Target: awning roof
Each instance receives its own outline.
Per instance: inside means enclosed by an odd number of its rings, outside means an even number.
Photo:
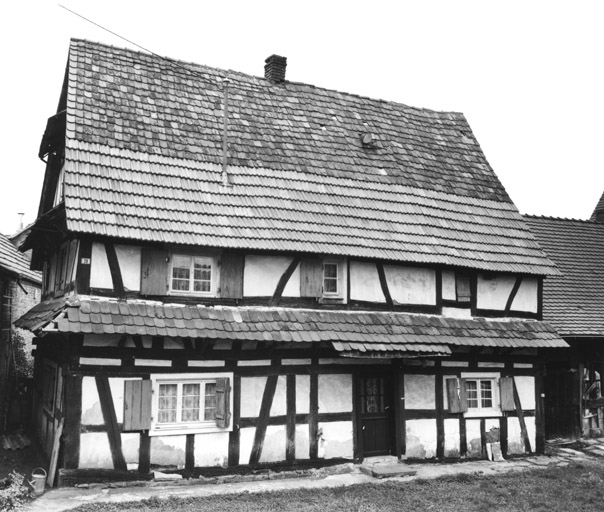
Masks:
[[[329,342],[337,352],[348,356],[401,357],[450,355],[453,347],[462,346],[516,348],[564,348],[569,347],[548,323],[533,321],[496,321],[478,318],[472,319],[458,319],[393,312],[341,311],[248,307],[221,307],[189,306],[137,300],[123,301],[77,296],[71,298],[42,302],[17,321],[16,325],[36,332],[54,330],[64,333],[121,334],[227,340],[293,343],[307,342]]]

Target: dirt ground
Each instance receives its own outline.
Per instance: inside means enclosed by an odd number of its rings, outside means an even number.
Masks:
[[[32,443],[31,445],[22,449],[17,449],[13,450],[0,448],[0,480],[5,478],[11,471],[15,470],[24,475],[27,479],[31,479],[32,470],[36,468],[41,467],[47,470],[48,466],[42,454],[42,450],[30,436]]]

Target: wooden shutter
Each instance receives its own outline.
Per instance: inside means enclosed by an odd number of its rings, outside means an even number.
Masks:
[[[448,400],[449,412],[454,413],[462,413],[467,412],[468,408],[467,403],[466,382],[465,379],[450,378],[446,380],[447,396]]]
[[[322,261],[319,259],[313,259],[311,260],[302,260],[300,263],[300,293],[301,297],[320,297],[322,294]]]
[[[216,381],[216,410],[215,415],[216,425],[220,428],[228,428],[230,423],[231,414],[230,409],[230,392],[231,390],[229,378],[218,378]]]
[[[151,380],[147,379],[145,380],[126,380],[124,383],[124,403],[123,426],[123,431],[134,431],[149,430],[151,427],[151,401],[152,395],[151,384]]]
[[[238,299],[243,297],[243,277],[245,256],[241,254],[232,254],[226,253],[222,255],[221,261],[220,282],[220,296],[224,298],[231,298]]]
[[[142,252],[141,277],[141,295],[166,295],[168,288],[168,255],[167,251],[155,249],[150,249],[144,248]]]
[[[500,400],[501,410],[505,412],[510,411],[514,411],[516,410],[514,398],[514,377],[501,377],[499,381],[500,393]]]

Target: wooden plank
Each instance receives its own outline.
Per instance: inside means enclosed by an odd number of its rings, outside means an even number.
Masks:
[[[104,244],[113,285],[113,289],[116,297],[120,299],[125,299],[126,297],[121,270],[119,264],[119,262],[114,244],[110,241],[106,241]]]
[[[144,474],[150,473],[150,457],[151,439],[149,435],[148,430],[140,433],[139,455],[138,472]]]
[[[295,449],[296,427],[296,374],[288,374],[286,377],[286,460],[291,462],[295,460]]]
[[[460,414],[459,419],[460,445],[460,456],[464,458],[467,454],[467,431],[466,420],[464,416]]]
[[[75,469],[79,467],[80,444],[81,418],[82,412],[82,376],[65,376],[64,386],[65,392],[65,408],[63,463],[63,468],[68,469]]]
[[[91,264],[92,242],[90,238],[85,238],[80,241],[80,248],[78,258],[76,273],[76,293],[84,295],[90,295],[90,280]]]
[[[394,310],[394,303],[390,293],[385,273],[383,263],[381,262],[376,262],[376,266],[380,283],[381,288],[385,298],[387,305],[390,310]]]
[[[515,411],[516,409],[513,390],[514,384],[514,379],[510,375],[505,377],[501,377],[499,382],[500,390],[500,406],[502,411],[506,412]]]
[[[507,301],[506,303],[505,310],[506,315],[510,313],[511,307],[516,296],[521,285],[523,280],[523,276],[519,275],[521,276],[517,276],[514,284]]]
[[[444,422],[444,401],[443,396],[444,392],[443,385],[443,375],[440,361],[436,361],[435,374],[435,397],[436,419],[437,440],[436,455],[437,458],[443,458],[444,456],[445,435]]]
[[[322,294],[322,261],[319,259],[303,259],[300,263],[300,293],[301,297],[319,298]]]
[[[503,457],[507,457],[508,449],[508,419],[505,415],[500,418],[500,444]]]
[[[97,375],[95,378],[100,401],[101,408],[105,424],[107,428],[107,432],[113,463],[115,469],[124,470],[128,469],[122,452],[121,435],[117,421],[114,405],[108,378],[102,375]]]
[[[245,259],[245,255],[232,253],[223,253],[221,260],[220,287],[220,296],[224,298],[230,298],[239,299],[243,297],[243,280]]]
[[[249,463],[250,465],[254,465],[258,464],[261,456],[267,427],[273,400],[278,380],[278,375],[270,375],[267,379],[264,391],[260,410],[258,418],[258,424],[256,428],[253,446],[250,456]]]
[[[283,291],[289,280],[291,276],[297,267],[300,262],[300,256],[295,256],[287,268],[282,275],[278,282],[272,297],[269,303],[269,306],[273,307],[278,305],[282,295]]]
[[[309,451],[310,459],[313,460],[318,458],[318,418],[319,414],[318,409],[318,375],[315,371],[310,374],[310,386],[309,409]]]
[[[233,381],[233,410],[232,414],[233,428],[229,435],[228,462],[228,467],[233,467],[239,465],[240,451],[240,419],[241,397],[241,375],[235,374]]]
[[[51,487],[55,486],[54,485],[59,453],[60,443],[64,425],[64,420],[62,417],[58,422],[58,426],[56,422],[55,427],[54,438],[52,446],[51,455],[46,483]]]
[[[395,371],[394,382],[395,389],[394,398],[394,405],[395,417],[394,421],[395,435],[395,454],[398,458],[402,458],[406,452],[406,430],[404,404],[404,400],[405,396],[404,391],[404,376],[401,368],[398,366]]]
[[[516,408],[516,413],[518,417],[520,425],[522,438],[527,452],[532,453],[532,451],[524,417],[524,413],[522,409],[519,396],[516,385],[515,381],[514,379],[513,386],[514,400]]]
[[[195,464],[195,434],[187,434],[186,437],[185,460],[185,470],[190,471],[194,470]]]
[[[545,449],[545,425],[544,402],[544,388],[543,377],[544,365],[540,365],[539,369],[535,376],[535,424],[536,434],[535,432],[536,449],[537,453],[543,453]]]
[[[481,458],[487,458],[487,454],[486,443],[487,443],[486,436],[486,421],[483,417],[480,420],[480,427],[481,449]]]
[[[166,295],[168,288],[168,264],[169,256],[167,251],[153,248],[143,248],[141,258],[141,294],[149,296],[161,296]]]
[[[153,336],[152,339],[152,349],[160,352],[163,351],[164,347],[164,337],[162,336]]]

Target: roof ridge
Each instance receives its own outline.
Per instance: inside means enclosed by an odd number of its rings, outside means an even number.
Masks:
[[[604,225],[604,222],[601,222],[589,219],[580,219],[564,217],[553,216],[532,214],[521,214],[523,218],[532,219],[551,220],[573,222],[578,222],[587,224],[600,225]]]
[[[151,50],[142,51],[133,49],[126,46],[117,46],[107,43],[80,38],[71,37],[70,42],[70,47],[72,42],[89,44],[128,52],[155,58],[160,58],[170,62],[175,63],[186,70],[186,66],[193,66],[224,73],[232,74],[244,77],[269,81],[262,76],[247,73],[235,70],[216,67],[207,65],[192,61],[188,61],[170,57],[156,53]],[[415,106],[400,102],[353,93],[346,91],[319,86],[305,82],[292,81],[287,79],[279,85],[288,84],[308,87],[322,91],[333,92],[356,98],[396,105],[422,112],[441,114],[451,114],[464,117],[466,116],[460,111],[438,110]],[[225,77],[231,79],[231,76]]]

